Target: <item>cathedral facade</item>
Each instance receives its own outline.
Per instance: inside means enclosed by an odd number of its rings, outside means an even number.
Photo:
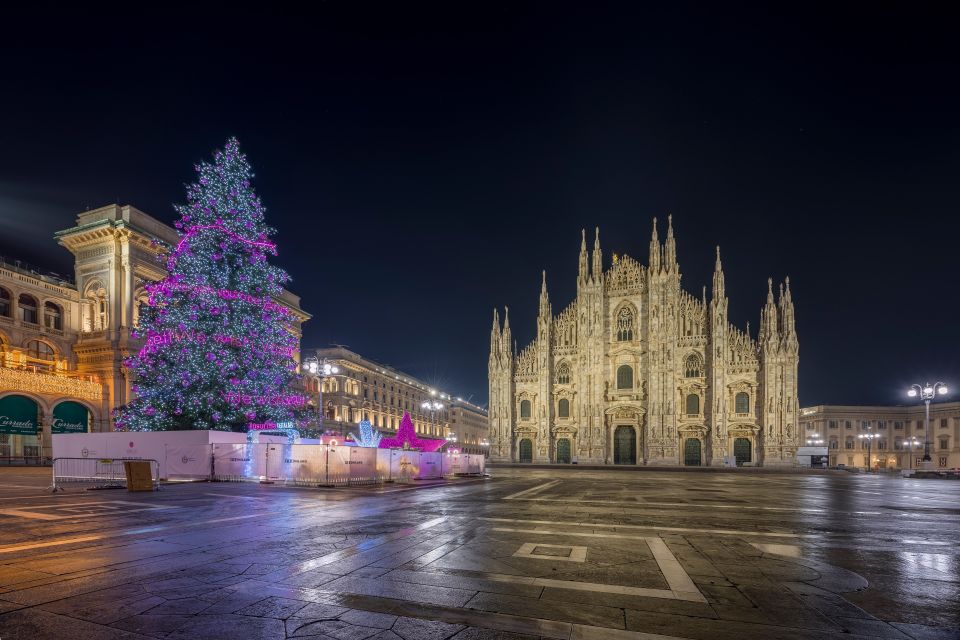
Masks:
[[[498,311],[494,311],[489,364],[490,460],[508,462],[650,465],[710,465],[793,466],[799,444],[797,383],[798,341],[788,278],[776,297],[770,279],[757,337],[728,322],[724,278],[718,246],[710,299],[705,289],[699,298],[682,289],[671,218],[662,244],[654,220],[647,267],[627,256],[614,257],[612,266],[604,272],[598,230],[591,256],[584,231],[580,250],[576,300],[554,316],[543,273],[535,340],[515,353],[507,309],[501,326]]]

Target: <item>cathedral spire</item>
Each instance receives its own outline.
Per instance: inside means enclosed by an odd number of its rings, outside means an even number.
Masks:
[[[797,340],[795,326],[794,306],[792,302],[792,297],[790,289],[789,277],[785,277],[785,286],[781,284],[781,293],[779,302],[780,312],[780,319],[782,330],[783,338],[787,347],[795,350],[797,345]]]
[[[507,354],[513,354],[513,348],[512,339],[509,321],[509,307],[505,306],[504,321],[502,333],[501,332],[502,351]]]
[[[501,334],[498,311],[494,307],[493,314],[493,323],[491,333],[491,356],[498,352],[501,338]]]
[[[599,227],[596,227],[595,234],[595,239],[592,260],[592,275],[595,281],[599,282],[602,277],[602,255],[599,234]]]
[[[589,270],[587,245],[586,240],[585,229],[582,229],[582,235],[580,252],[579,256],[578,273],[578,285],[584,285],[589,277],[588,268]]]
[[[672,213],[668,217],[668,228],[664,248],[664,266],[666,270],[676,272],[677,270],[676,247],[672,225]]]
[[[649,252],[649,268],[652,274],[658,273],[660,268],[661,258],[661,247],[658,236],[657,229],[657,218],[653,217],[653,226]]]
[[[719,244],[716,248],[716,253],[715,270],[713,276],[713,287],[712,294],[715,299],[719,299],[725,297],[725,281],[720,254]]]
[[[778,326],[778,310],[774,300],[774,295],[772,285],[773,279],[768,277],[768,288],[767,301],[761,315],[761,325],[759,338],[764,345],[774,345],[778,340],[779,335]]]
[[[546,281],[546,272],[545,269],[542,273],[542,284],[540,298],[540,317],[549,319],[551,314]]]

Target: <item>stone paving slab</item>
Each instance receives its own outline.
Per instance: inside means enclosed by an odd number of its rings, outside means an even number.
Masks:
[[[252,485],[174,485],[137,501],[156,503],[135,513],[97,507],[110,496],[71,495],[14,499],[0,518],[7,539],[0,549],[0,638],[198,638],[406,640],[572,638],[635,640],[868,637],[901,640],[960,638],[960,554],[955,547],[960,515],[949,512],[960,491],[928,482],[921,497],[904,504],[902,484],[886,478],[767,476],[644,473],[579,470],[526,471],[483,482],[387,494],[357,490],[344,493]],[[77,519],[37,520],[17,513],[78,513]],[[113,515],[88,518],[91,508]]]

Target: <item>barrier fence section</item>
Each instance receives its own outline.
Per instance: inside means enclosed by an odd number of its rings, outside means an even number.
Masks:
[[[448,475],[483,474],[485,456],[473,454],[457,454],[384,449],[337,445],[260,443],[252,444],[216,444],[186,447],[168,447],[166,453],[166,471],[168,479],[209,479],[217,481],[246,481],[281,482],[289,485],[338,486],[373,484],[385,482],[405,483],[425,479],[438,479]]]
[[[127,479],[124,467],[124,462],[134,460],[150,463],[151,473],[151,480],[155,489],[159,489],[160,473],[160,465],[157,460],[136,458],[55,458],[52,462],[52,484],[51,488],[53,492],[64,489],[68,486],[72,487],[92,489],[127,488]]]

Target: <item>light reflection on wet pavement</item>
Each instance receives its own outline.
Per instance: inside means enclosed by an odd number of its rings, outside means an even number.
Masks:
[[[161,492],[77,491],[54,495],[46,493],[49,469],[0,468],[0,638],[374,638],[378,639],[587,638],[651,639],[653,635],[710,640],[726,638],[960,638],[960,482],[846,474],[690,473],[569,469],[492,469],[493,478],[420,488],[388,485],[380,489],[307,489],[251,484],[205,483],[166,485]]]

